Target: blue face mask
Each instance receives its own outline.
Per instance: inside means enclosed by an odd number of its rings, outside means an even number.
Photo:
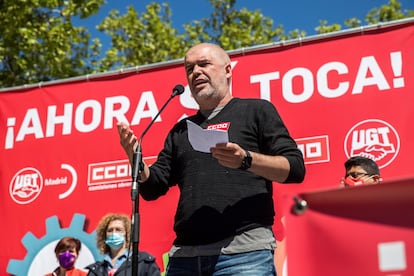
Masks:
[[[110,248],[116,250],[121,248],[125,241],[124,236],[124,234],[117,233],[113,233],[113,234],[107,236],[107,238],[105,242]]]

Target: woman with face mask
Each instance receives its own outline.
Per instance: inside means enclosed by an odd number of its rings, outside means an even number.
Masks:
[[[123,214],[106,214],[101,220],[96,228],[97,242],[97,246],[99,250],[104,256],[103,261],[98,261],[86,267],[89,271],[87,275],[94,276],[104,276],[131,275],[132,267],[132,261],[131,259],[132,253],[129,249],[130,245],[130,233],[131,223],[129,217]],[[140,251],[138,255],[138,276],[160,276],[160,270],[155,262],[155,258],[146,252]]]
[[[57,244],[55,248],[55,253],[59,263],[59,267],[58,267],[51,273],[45,276],[86,276],[87,274],[85,271],[75,268],[75,263],[78,257],[81,246],[81,242],[77,239],[73,237],[63,237]]]

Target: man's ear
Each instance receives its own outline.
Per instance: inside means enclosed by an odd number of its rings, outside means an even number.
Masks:
[[[225,69],[227,77],[231,77],[232,75],[232,68],[231,63],[229,63],[225,65]]]

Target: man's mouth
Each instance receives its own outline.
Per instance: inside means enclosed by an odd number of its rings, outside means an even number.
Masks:
[[[203,88],[201,87],[205,86],[206,82],[200,82],[198,83],[197,83],[193,86],[197,88]]]
[[[201,79],[194,81],[194,87],[199,87],[205,85],[207,82],[207,80]]]

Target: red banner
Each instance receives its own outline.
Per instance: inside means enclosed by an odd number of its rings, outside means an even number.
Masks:
[[[336,189],[300,194],[299,199],[305,201],[307,208],[301,208],[304,204],[298,206],[296,210],[297,215],[287,212],[286,216],[287,246],[287,270],[289,275],[380,275],[384,276],[399,275],[414,275],[414,215],[412,211],[414,207],[414,178],[381,184],[356,187],[345,189]],[[294,205],[292,201],[286,205]]]
[[[149,165],[153,161],[161,148],[168,130],[180,119],[196,112],[198,107],[189,92],[182,63],[176,63],[149,67],[138,72],[115,73],[103,77],[89,78],[82,81],[64,81],[28,89],[4,91],[0,94],[0,184],[0,206],[4,227],[0,230],[2,249],[0,253],[0,272],[19,275],[39,275],[55,268],[53,248],[57,240],[67,234],[79,237],[84,244],[77,266],[82,267],[100,257],[95,246],[94,230],[100,218],[108,212],[131,213],[130,168],[119,142],[115,125],[117,121],[128,121],[137,134],[142,132],[170,95],[173,87],[179,82],[186,87],[185,93],[172,100],[143,139],[143,153]],[[376,29],[367,29],[362,33],[346,33],[312,39],[285,46],[279,45],[234,52],[231,55],[233,66],[232,96],[267,99],[275,105],[305,156],[307,174],[304,183],[299,185],[275,185],[274,194],[277,215],[274,229],[281,249],[285,244],[285,230],[280,220],[283,213],[282,196],[322,188],[337,187],[344,172],[343,164],[350,155],[363,154],[374,158],[380,166],[384,180],[414,175],[412,168],[414,147],[414,132],[412,126],[414,94],[414,25],[412,20],[407,22]],[[139,247],[154,254],[160,267],[164,269],[162,255],[168,251],[174,236],[172,227],[178,192],[174,187],[169,194],[153,202],[140,201],[141,226]]]

